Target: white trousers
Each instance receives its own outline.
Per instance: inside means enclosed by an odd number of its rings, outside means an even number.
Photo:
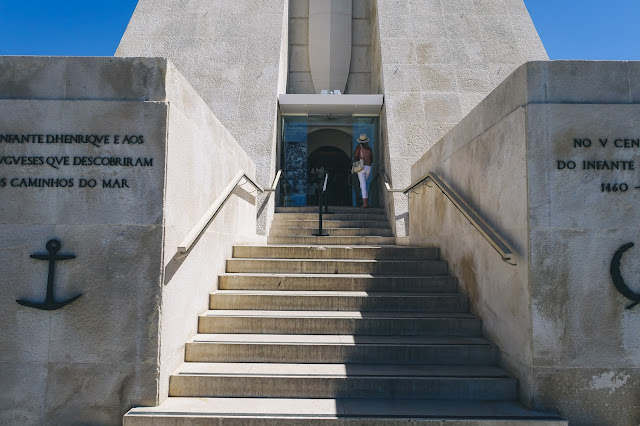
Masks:
[[[360,186],[362,194],[362,198],[368,198],[368,195],[367,182],[370,176],[371,170],[371,166],[364,165],[364,171],[358,172],[359,183],[360,181]]]

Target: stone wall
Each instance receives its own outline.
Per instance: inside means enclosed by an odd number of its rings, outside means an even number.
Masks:
[[[184,343],[197,332],[197,315],[208,309],[208,293],[216,288],[218,275],[225,271],[227,258],[231,257],[231,244],[267,242],[256,236],[256,190],[250,185],[239,186],[187,256],[177,254],[177,247],[233,178],[241,170],[253,178],[257,167],[178,70],[170,64],[167,74],[167,98],[169,106],[167,141],[166,177],[164,207],[164,267],[160,325],[160,358],[159,399],[167,398],[169,375],[184,361]]]
[[[482,318],[485,334],[499,346],[502,362],[520,380],[521,398],[529,406],[557,411],[572,423],[608,425],[640,423],[640,341],[636,332],[640,325],[640,309],[625,309],[631,302],[616,291],[610,272],[613,255],[623,244],[640,241],[638,188],[640,183],[636,166],[640,160],[640,82],[640,64],[620,62],[557,62],[533,62],[519,68],[437,143],[411,168],[414,181],[429,172],[436,172],[456,190],[515,248],[514,266],[505,262],[437,189],[422,186],[410,197],[410,241],[413,245],[438,245],[471,302],[472,310]],[[640,293],[637,281],[640,265],[632,250],[623,256],[621,271],[632,291]],[[626,161],[626,169],[596,168],[599,161]],[[584,161],[596,163],[587,170]]]
[[[0,260],[5,278],[1,286],[0,377],[4,390],[0,395],[0,424],[120,424],[123,414],[134,405],[155,405],[166,396],[168,375],[180,361],[185,340],[195,333],[197,315],[207,308],[208,296],[235,242],[255,241],[255,223],[256,211],[255,198],[240,188],[187,257],[175,257],[177,245],[240,168],[253,177],[255,165],[180,74],[164,59],[1,57],[0,64],[0,188],[3,202],[0,206]],[[72,253],[77,258],[55,262],[54,300],[65,301],[81,293],[81,297],[60,310],[46,311],[20,305],[15,301],[44,302],[48,276],[47,262],[31,258],[31,254],[47,253],[44,243],[54,238],[62,241],[61,254]]]
[[[374,5],[377,22],[373,23],[379,35],[379,53],[374,48],[374,71],[373,86],[379,85],[385,96],[386,111],[384,136],[389,147],[389,159],[391,166],[388,171],[394,188],[406,187],[410,182],[410,167],[419,157],[453,127],[519,65],[531,60],[544,60],[548,58],[525,6],[523,0],[375,0]],[[399,237],[406,235],[408,224],[406,220],[407,202],[403,195],[395,195],[394,210],[396,232]]]
[[[277,115],[277,95],[285,91],[287,74],[280,71],[287,68],[288,0],[273,0],[256,2],[251,0],[225,2],[217,0],[181,2],[140,0],[116,52],[116,56],[168,57],[184,75],[222,123],[256,164],[256,176],[260,185],[269,186],[276,173]],[[267,217],[260,217],[259,230],[266,233],[273,210],[263,209]]]
[[[289,63],[289,76],[287,93],[311,94],[315,92],[311,76],[309,60],[309,0],[290,0],[289,9],[289,33],[288,37],[290,58]],[[371,20],[372,0],[352,0],[352,49],[351,64],[347,83],[344,94],[364,94],[379,93],[371,91]]]

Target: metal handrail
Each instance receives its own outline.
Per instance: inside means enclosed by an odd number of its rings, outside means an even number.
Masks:
[[[404,189],[400,189],[392,188],[390,185],[388,177],[384,171],[379,171],[372,181],[372,184],[378,177],[382,178],[383,182],[384,185],[388,193],[389,192],[404,192]]]
[[[311,235],[316,236],[329,236],[329,234],[323,231],[323,213],[322,208],[324,203],[325,210],[324,214],[331,214],[333,213],[328,211],[328,195],[326,194],[327,190],[327,186],[329,174],[325,172],[324,184],[320,193],[318,201],[319,206],[318,227],[318,232]]]
[[[278,170],[277,174],[276,175],[270,188],[266,188],[265,187],[264,192],[275,192],[280,179],[281,178],[282,170]]]
[[[191,249],[194,244],[203,233],[219,212],[230,196],[236,186],[240,185],[241,186],[248,183],[254,187],[260,193],[266,192],[263,188],[255,182],[241,170],[230,182],[220,195],[216,199],[181,243],[178,247],[178,253],[185,254]],[[240,183],[240,182],[243,178],[246,182]]]
[[[514,253],[511,248],[485,220],[480,217],[479,213],[474,210],[457,192],[449,187],[436,173],[430,172],[414,183],[402,190],[405,194],[414,188],[427,180],[431,180],[480,233],[499,254],[503,260],[507,261],[511,260]]]

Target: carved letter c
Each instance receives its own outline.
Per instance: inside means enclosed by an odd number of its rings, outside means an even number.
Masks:
[[[625,283],[620,270],[620,265],[622,256],[626,251],[634,246],[634,243],[627,243],[619,248],[615,253],[612,259],[610,268],[610,272],[615,288],[625,297],[634,302],[626,307],[626,309],[631,309],[640,303],[640,295],[632,291]]]

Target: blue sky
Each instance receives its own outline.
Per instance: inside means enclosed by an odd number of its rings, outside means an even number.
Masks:
[[[109,56],[113,55],[138,0],[0,0],[0,55],[58,55]],[[551,59],[581,59],[640,60],[640,0],[524,0],[528,8]]]
[[[640,29],[638,25],[640,18],[640,0],[524,0],[551,59],[590,59],[613,60],[640,60]]]
[[[109,56],[113,55],[136,5],[138,0],[0,0],[0,55],[68,55],[91,56]]]

